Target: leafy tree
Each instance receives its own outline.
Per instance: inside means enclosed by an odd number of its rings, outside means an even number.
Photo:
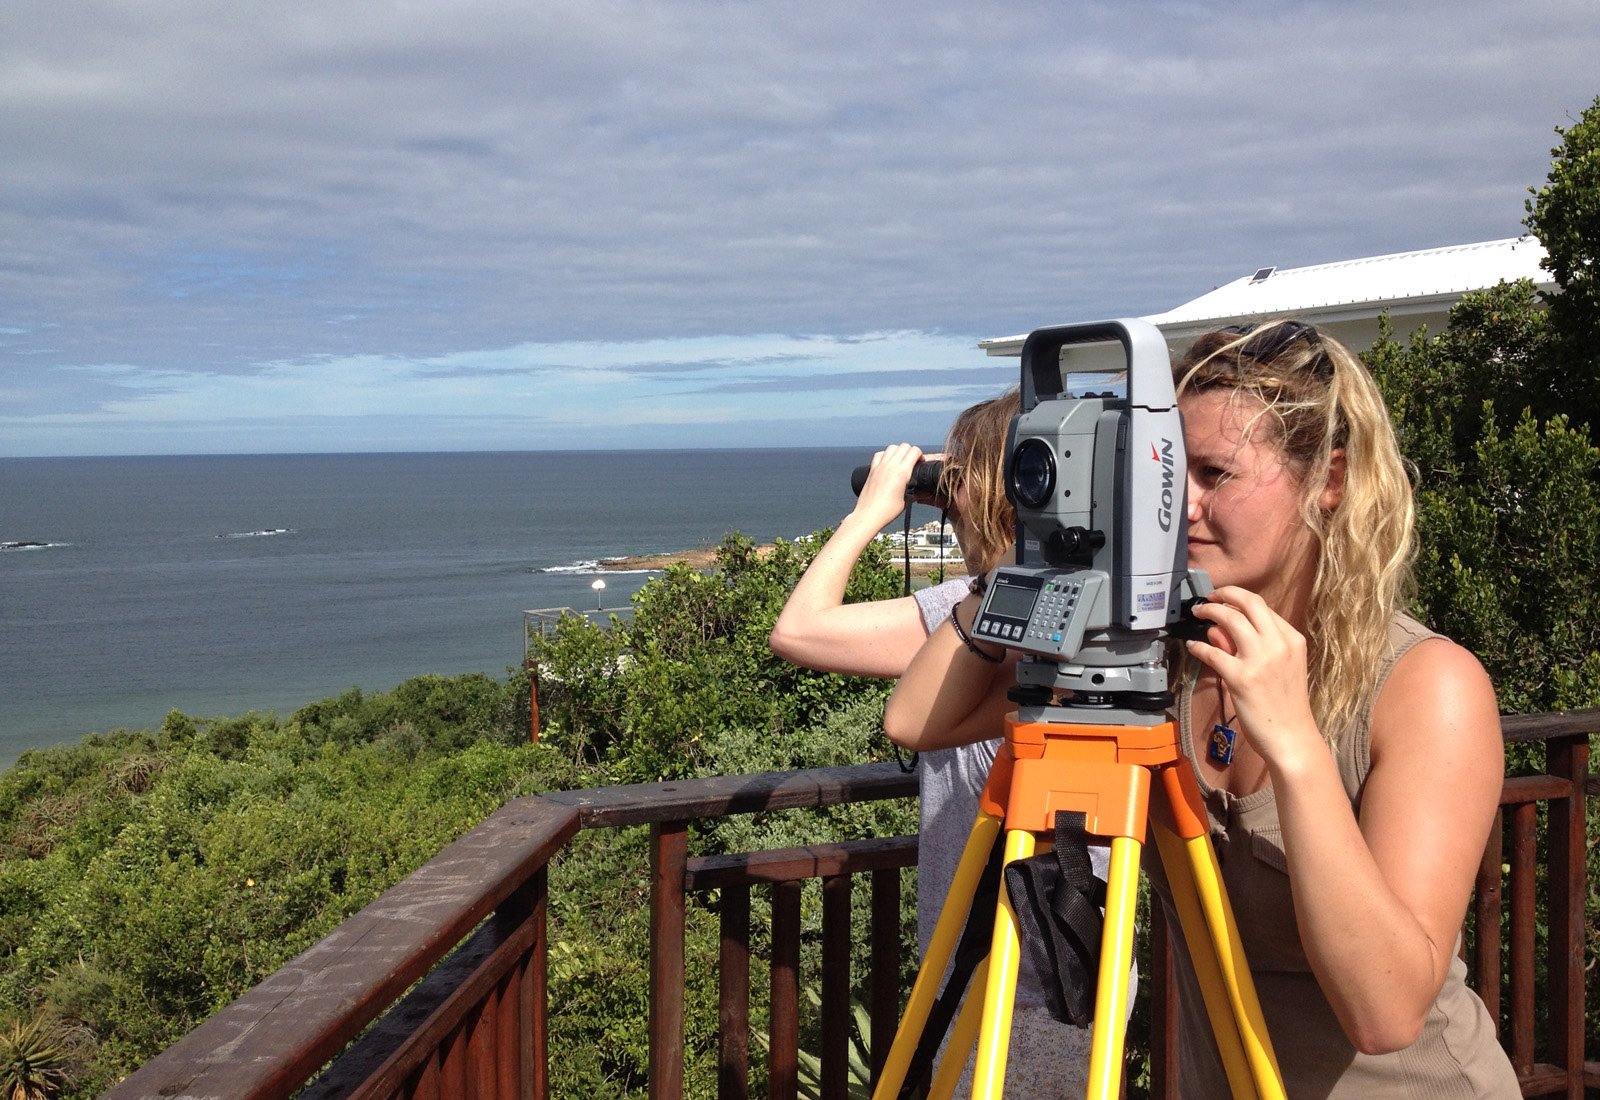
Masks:
[[[1559,360],[1566,369],[1567,391],[1575,403],[1592,412],[1597,406],[1596,394],[1600,392],[1600,347],[1594,336],[1600,329],[1600,96],[1572,127],[1555,129],[1563,142],[1551,150],[1553,161],[1545,187],[1530,190],[1532,197],[1525,203],[1528,228],[1539,237],[1547,252],[1546,266],[1561,290],[1549,303],[1552,326],[1559,342]],[[1591,423],[1589,412],[1582,422]]]
[[[788,664],[771,653],[766,641],[784,601],[827,534],[802,542],[781,541],[764,555],[746,538],[733,534],[718,548],[715,567],[707,573],[677,566],[636,593],[632,622],[614,619],[605,630],[575,615],[563,619],[551,636],[534,639],[532,654],[543,671],[538,691],[545,738],[576,759],[601,764],[614,783],[638,782],[732,771],[715,744],[734,733],[769,741],[789,767],[804,766],[814,745],[795,736],[852,701],[869,698],[881,705],[889,686],[884,682],[819,673]],[[845,597],[850,600],[885,598],[900,592],[883,547],[872,547],[854,572]],[[874,757],[889,749],[886,741],[879,740]]]
[[[785,600],[827,533],[811,539],[779,543],[765,554],[740,535],[724,540],[710,573],[675,567],[636,594],[633,621],[614,620],[604,630],[576,616],[563,619],[549,636],[534,640],[544,744],[565,759],[594,765],[585,785],[857,763],[882,758],[891,750],[880,729],[886,682],[811,672],[773,656],[766,640]],[[584,1054],[564,1061],[562,1078],[577,1091],[618,1097],[643,1091],[648,1052],[644,1045],[648,982],[642,954],[618,953],[617,942],[647,942],[647,858],[642,835],[609,833],[581,836],[572,854],[557,864],[551,889],[552,987],[565,1007],[552,1024],[552,1044]],[[862,836],[889,836],[915,832],[915,809],[906,805],[870,804],[708,821],[690,839],[696,852],[748,850]],[[687,1085],[691,1095],[711,1095],[715,1088],[716,902],[713,897],[690,904],[686,1000],[692,1007],[685,1047]],[[900,584],[882,548],[872,548],[855,568],[846,599],[873,599],[900,594]],[[808,893],[802,911],[806,966],[815,973],[821,903]],[[759,947],[771,919],[759,894],[752,904],[753,935]],[[910,959],[914,933],[914,892],[907,890],[901,919]],[[639,902],[617,906],[619,886]],[[868,940],[864,922],[856,942]]]
[[[1367,356],[1392,409],[1403,450],[1416,467],[1419,522],[1418,601],[1421,617],[1478,654],[1493,677],[1502,710],[1513,713],[1600,705],[1600,488],[1600,454],[1591,437],[1600,424],[1600,106],[1599,97],[1574,126],[1561,130],[1548,182],[1527,203],[1527,225],[1542,241],[1558,291],[1543,299],[1529,282],[1505,284],[1463,299],[1452,312],[1446,333],[1417,335],[1405,347],[1385,338]],[[1588,917],[1591,952],[1600,944],[1600,821],[1590,820]],[[1539,746],[1510,746],[1507,766],[1524,771],[1542,764]],[[1586,1045],[1600,1043],[1600,999],[1590,994]]]
[[[1530,282],[1506,284],[1464,298],[1453,310],[1445,334],[1419,334],[1403,347],[1385,337],[1367,355],[1392,410],[1405,454],[1416,466],[1420,537],[1419,604],[1425,619],[1479,654],[1494,678],[1503,710],[1520,712],[1600,704],[1600,594],[1592,580],[1600,571],[1600,455],[1590,437],[1600,413],[1600,391],[1594,387],[1600,324],[1594,263],[1600,252],[1600,103],[1599,98],[1555,151],[1549,183],[1529,200],[1527,225],[1542,239],[1559,292],[1544,302]]]

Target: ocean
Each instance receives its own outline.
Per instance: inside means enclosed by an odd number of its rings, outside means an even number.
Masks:
[[[0,459],[0,769],[27,749],[74,741],[90,731],[158,726],[169,709],[206,717],[292,709],[355,686],[381,692],[414,675],[479,671],[498,677],[521,662],[524,609],[620,607],[651,575],[598,570],[601,558],[712,547],[734,530],[764,543],[834,525],[851,505],[849,470],[871,457],[862,449],[741,450],[382,454]]]

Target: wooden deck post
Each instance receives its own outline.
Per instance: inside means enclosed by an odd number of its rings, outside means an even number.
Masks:
[[[649,1100],[682,1100],[684,1079],[684,996],[685,912],[684,879],[687,855],[687,827],[684,821],[667,821],[652,826],[651,906],[652,910],[649,1018]]]

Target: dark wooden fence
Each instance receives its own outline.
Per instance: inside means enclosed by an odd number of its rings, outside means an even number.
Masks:
[[[727,1099],[749,1095],[752,889],[771,892],[767,1077],[772,1097],[794,1096],[798,1077],[801,884],[820,879],[823,898],[820,1037],[823,1097],[845,1097],[850,992],[846,959],[866,968],[874,1057],[885,1052],[898,1015],[900,869],[915,863],[914,836],[692,858],[687,846],[689,824],[704,818],[914,796],[914,780],[891,765],[863,766],[554,793],[516,800],[108,1093],[117,1098],[435,1097],[536,1098],[563,1094],[559,1054],[548,1045],[546,866],[580,829],[648,826],[651,836],[650,1097],[673,1100],[683,1095],[685,932],[689,894],[716,889],[721,923],[718,1090]],[[1548,749],[1545,773],[1507,779],[1474,899],[1469,959],[1476,987],[1494,1014],[1527,1096],[1560,1095],[1577,1100],[1600,1084],[1600,1065],[1584,1059],[1585,980],[1595,973],[1596,941],[1585,925],[1586,799],[1600,794],[1588,768],[1588,732],[1600,727],[1600,710],[1505,719],[1507,741],[1543,741]],[[1170,1057],[1164,955],[1157,949],[1151,1036],[1157,1095],[1177,1095],[1164,1070]],[[853,888],[863,883],[869,892],[870,943],[851,943]],[[1536,846],[1538,815],[1546,815],[1545,851]]]

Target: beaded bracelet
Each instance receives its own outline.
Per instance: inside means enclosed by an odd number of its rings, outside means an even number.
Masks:
[[[999,663],[1004,659],[1004,655],[993,655],[981,650],[960,624],[958,615],[953,610],[949,619],[957,636],[968,650],[983,660],[990,663]]]

